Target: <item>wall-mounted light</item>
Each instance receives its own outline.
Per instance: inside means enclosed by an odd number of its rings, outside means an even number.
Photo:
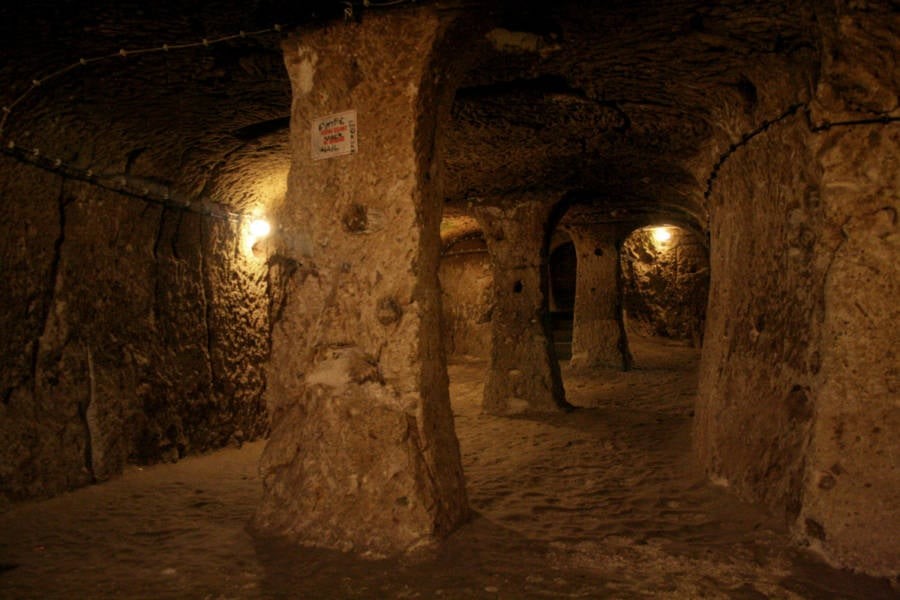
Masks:
[[[256,239],[256,240],[267,237],[271,231],[271,225],[267,220],[260,218],[253,220],[250,224],[250,235]]]
[[[652,233],[654,241],[659,244],[664,244],[670,240],[672,236],[671,230],[667,227],[657,227],[653,229]]]
[[[261,240],[264,240],[271,232],[271,225],[267,219],[258,216],[247,222],[245,221],[243,227],[243,244],[245,252],[258,258],[263,256],[265,253],[264,249],[260,245]]]

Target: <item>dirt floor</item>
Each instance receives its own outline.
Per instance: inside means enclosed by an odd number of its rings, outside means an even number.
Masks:
[[[683,346],[637,339],[633,345],[638,368],[630,372],[596,371],[588,375],[563,371],[569,401],[583,408],[566,414],[501,418],[482,415],[479,408],[485,363],[460,358],[450,366],[452,399],[474,517],[447,541],[437,555],[423,560],[365,561],[334,552],[299,548],[251,537],[244,528],[261,494],[256,466],[263,442],[149,468],[132,468],[121,478],[45,501],[16,505],[0,516],[0,598],[197,598],[201,599],[318,598],[836,598],[871,599],[900,597],[888,582],[832,569],[789,544],[785,530],[774,518],[707,483],[690,458],[691,407],[696,383],[696,351]]]

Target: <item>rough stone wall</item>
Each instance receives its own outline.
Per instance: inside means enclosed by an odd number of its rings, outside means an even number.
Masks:
[[[264,384],[261,364],[268,352],[264,265],[236,252],[238,226],[189,213],[178,213],[84,183],[69,181],[4,157],[1,187],[4,231],[2,294],[3,345],[2,400],[0,407],[0,494],[8,499],[45,496],[117,474],[127,461],[148,462],[175,460],[184,455],[259,436],[267,430],[267,420],[261,395]]]
[[[896,380],[898,249],[897,225],[899,132],[896,122],[881,122],[881,116],[897,116],[898,71],[896,61],[900,16],[885,3],[836,3],[820,15],[825,50],[819,84],[809,108],[788,116],[741,145],[722,166],[712,194],[711,289],[695,431],[698,450],[713,475],[743,495],[784,512],[799,541],[815,548],[835,564],[881,575],[896,576],[900,569],[896,524],[900,518],[900,476],[897,471],[896,440],[900,422]]]
[[[651,229],[642,228],[631,233],[622,244],[621,253],[625,307],[629,325],[641,333],[691,341],[699,346],[704,324],[709,285],[709,265],[708,252],[696,235],[680,227],[667,227],[672,236],[668,242],[660,243],[655,241]]]
[[[240,249],[240,225],[176,208],[167,208],[127,195],[47,172],[4,155],[0,160],[0,211],[4,235],[0,253],[3,340],[0,376],[0,497],[7,499],[47,496],[117,474],[128,461],[145,463],[167,460],[264,435],[268,426],[262,394],[268,342],[265,260]],[[30,111],[17,116],[11,136],[30,128],[37,143],[100,173],[118,173],[149,186],[153,182],[178,180],[188,165],[169,155],[135,152],[134,133],[117,121],[115,113],[93,115],[95,130],[79,120],[82,115],[63,112],[52,94]],[[214,174],[203,184],[208,194],[226,197],[240,187],[221,187]]]
[[[442,333],[445,350],[448,356],[474,356],[484,358],[490,357],[491,339],[492,291],[493,281],[490,269],[489,255],[482,245],[483,251],[467,250],[468,246],[458,243],[442,256],[439,275],[443,294],[442,299],[443,320]]]
[[[900,208],[900,88],[900,16],[894,3],[878,2],[861,3],[839,2],[833,20],[825,24],[823,77],[811,110],[813,123],[839,123],[893,116],[892,124],[875,123],[839,126],[817,132],[814,147],[821,176],[821,198],[824,226],[816,247],[824,264],[824,307],[819,354],[819,374],[813,389],[816,401],[812,451],[798,532],[835,563],[883,575],[900,575],[900,474],[898,470],[900,418],[897,348],[900,342],[897,324],[900,320],[900,230],[897,225]]]
[[[432,10],[426,9],[367,16],[359,23],[343,23],[304,32],[284,43],[285,60],[294,90],[291,139],[293,161],[287,197],[277,216],[281,229],[273,259],[272,296],[275,305],[268,399],[272,417],[272,435],[261,459],[265,495],[254,520],[257,530],[308,544],[377,555],[409,551],[447,534],[467,517],[468,508],[449,398],[445,361],[440,338],[440,289],[438,281],[441,209],[439,196],[430,188],[437,88],[431,53],[444,27]],[[359,153],[316,161],[311,158],[310,126],[315,118],[355,108],[359,119]]]
[[[0,135],[4,152],[0,161],[0,325],[4,334],[0,343],[0,500],[50,495],[114,475],[129,461],[144,463],[167,460],[264,435],[268,422],[262,393],[268,338],[265,256],[241,247],[244,225],[183,210],[175,201],[234,211],[259,209],[284,187],[287,161],[277,155],[277,135],[247,134],[243,127],[287,113],[291,96],[276,40],[248,37],[221,44],[101,60],[44,81],[12,109]],[[257,2],[222,3],[218,12],[195,18],[201,7],[159,3],[140,11],[121,3],[99,0],[80,7],[31,3],[0,7],[2,37],[0,69],[4,106],[30,87],[35,73],[42,77],[78,60],[110,54],[116,48],[138,49],[256,29]],[[59,159],[62,169],[52,174],[8,155],[11,141],[20,149],[38,147],[45,166]],[[89,170],[107,189],[70,177]],[[168,208],[133,195],[160,198],[172,198]],[[131,194],[111,191],[126,186]]]
[[[810,138],[799,120],[779,126],[747,146],[720,173],[713,202],[710,302],[704,346],[697,416],[700,452],[712,473],[725,479],[741,494],[787,512],[789,519],[796,519],[800,511],[815,401],[809,396],[815,373],[818,328],[822,309],[822,275],[814,263],[815,228],[822,226],[816,173],[809,148]]]

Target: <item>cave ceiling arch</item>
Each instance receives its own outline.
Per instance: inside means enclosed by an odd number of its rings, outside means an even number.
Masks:
[[[248,212],[282,195],[290,162],[288,139],[291,92],[281,47],[280,27],[339,18],[342,6],[333,1],[319,0],[298,5],[274,0],[226,0],[146,3],[102,0],[88,4],[67,0],[0,6],[2,105],[12,107],[2,133],[3,149],[27,149],[27,160],[47,167],[32,157],[51,157],[64,163],[66,175],[83,180],[86,172],[98,186],[129,191],[130,195],[156,201],[212,206],[214,215]]]
[[[527,9],[493,4],[485,17],[484,35],[470,41],[469,68],[458,84],[444,136],[445,195],[450,206],[463,208],[472,203],[501,203],[524,190],[543,192],[550,199],[565,196],[572,204],[590,207],[570,215],[585,214],[591,222],[644,222],[663,219],[703,229],[709,220],[705,197],[711,168],[726,149],[756,124],[781,112],[815,67],[815,13],[808,3],[731,2],[717,4],[685,1],[659,2],[614,2],[551,2]]]
[[[469,202],[491,202],[529,190],[608,210],[613,219],[628,211],[675,216],[704,227],[708,216],[703,195],[713,164],[741,135],[783,110],[789,97],[815,70],[815,8],[808,1],[707,3],[694,0],[577,2],[569,1],[529,5],[485,0],[470,2],[426,2],[452,18],[463,14],[479,20],[477,35],[444,44],[444,51],[456,52],[467,66],[456,82],[452,105],[440,124],[442,188],[450,212],[464,210]],[[193,196],[217,193],[216,186],[229,188],[228,201],[237,210],[253,205],[262,191],[242,186],[249,174],[268,173],[271,180],[286,173],[290,87],[284,70],[278,34],[237,41],[206,50],[127,58],[114,65],[91,67],[42,90],[6,132],[30,147],[48,148],[68,162],[165,181]],[[3,9],[5,63],[0,74],[13,97],[27,87],[32,77],[85,56],[114,52],[119,46],[144,47],[271,26],[275,22],[331,22],[340,18],[345,3],[324,0],[296,5],[275,0],[223,1],[212,3],[95,3],[86,8],[76,1]],[[354,18],[366,18],[361,6]]]

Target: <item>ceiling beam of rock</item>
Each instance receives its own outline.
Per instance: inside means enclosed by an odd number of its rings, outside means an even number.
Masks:
[[[579,225],[621,225],[625,229],[633,229],[650,225],[678,225],[697,231],[702,231],[702,224],[698,223],[677,206],[654,203],[637,204],[631,203],[626,206],[604,205],[572,205],[560,220],[560,226]]]

